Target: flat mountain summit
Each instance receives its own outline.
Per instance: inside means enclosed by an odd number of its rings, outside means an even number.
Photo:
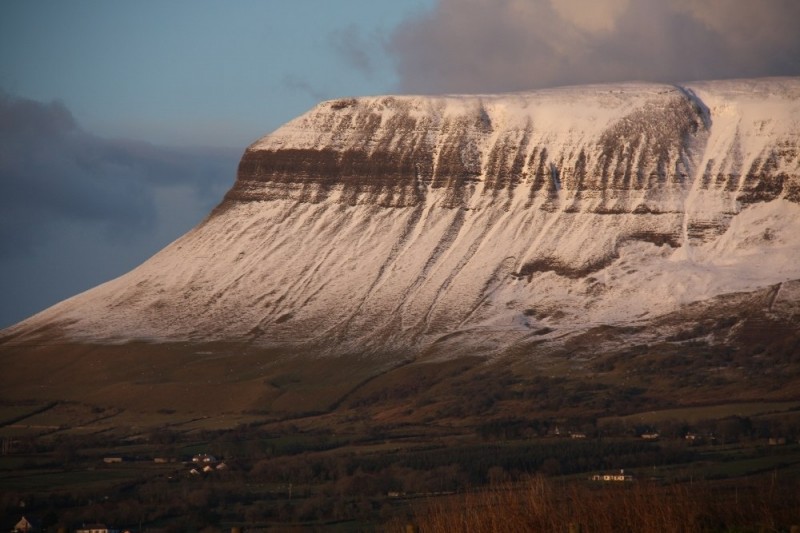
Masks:
[[[441,360],[465,355],[530,358],[582,342],[595,347],[672,338],[707,317],[729,316],[728,325],[703,334],[708,342],[730,342],[744,331],[743,314],[755,308],[792,332],[800,311],[800,78],[776,78],[667,85],[640,83],[572,87],[502,95],[388,96],[341,99],[322,103],[249,146],[242,156],[235,185],[202,223],[131,272],[60,303],[2,332],[0,347],[8,358],[25,358],[25,346],[61,343],[101,346],[224,343],[272,353],[324,356],[356,355],[386,364],[423,357]],[[607,328],[627,336],[586,337]]]

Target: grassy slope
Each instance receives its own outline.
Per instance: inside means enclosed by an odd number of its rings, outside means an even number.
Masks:
[[[326,423],[332,427],[349,412],[381,424],[418,424],[475,425],[489,420],[519,417],[581,418],[619,416],[666,409],[736,403],[800,401],[800,332],[793,309],[779,315],[767,309],[765,290],[690,305],[683,310],[634,327],[602,326],[573,336],[560,343],[518,345],[501,358],[489,359],[481,354],[448,358],[438,350],[411,358],[406,354],[318,357],[313,350],[267,348],[241,343],[132,343],[103,345],[59,341],[55,335],[34,345],[10,338],[0,344],[0,363],[6,426],[29,425],[110,428],[180,426],[234,427],[252,415],[274,420],[329,413]],[[37,421],[26,421],[26,409],[66,400],[104,411],[85,416],[52,409]]]

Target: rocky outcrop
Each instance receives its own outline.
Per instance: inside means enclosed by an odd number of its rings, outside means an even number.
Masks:
[[[67,336],[95,339],[234,339],[338,352],[415,353],[435,346],[495,353],[531,338],[550,340],[599,324],[627,323],[671,312],[690,302],[800,278],[800,91],[798,78],[697,83],[679,87],[653,84],[600,85],[505,95],[421,97],[391,96],[327,101],[248,147],[242,158],[234,187],[206,221],[131,273],[58,305],[7,331],[20,337],[56,326]]]

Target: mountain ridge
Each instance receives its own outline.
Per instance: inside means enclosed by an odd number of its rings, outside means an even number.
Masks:
[[[307,347],[317,353],[415,354],[440,348],[494,355],[534,341],[555,343],[592,327],[646,321],[698,301],[800,279],[800,108],[800,78],[692,83],[679,86],[637,83],[565,88],[507,95],[420,97],[407,95],[326,101],[253,144],[243,154],[234,186],[204,222],[126,275],[77,296],[5,330],[5,337],[15,341],[36,339],[40,332],[91,342],[232,340],[270,346]]]

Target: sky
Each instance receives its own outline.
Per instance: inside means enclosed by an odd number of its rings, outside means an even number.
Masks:
[[[201,221],[232,185],[239,157],[248,145],[325,98],[394,93],[425,94],[507,92],[575,84],[639,80],[672,83],[703,79],[800,75],[800,3],[795,0],[417,0],[229,0],[140,0],[132,3],[95,0],[4,0],[0,5],[0,323],[3,328],[68,297],[127,272]]]

